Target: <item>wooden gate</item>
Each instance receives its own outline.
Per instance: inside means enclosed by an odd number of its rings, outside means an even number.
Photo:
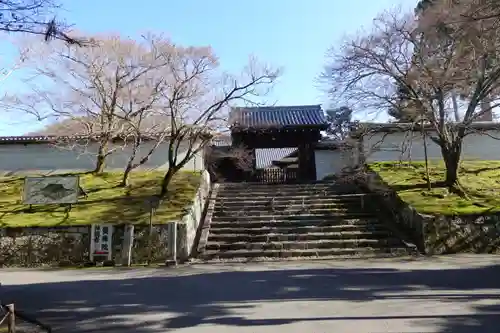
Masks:
[[[258,169],[254,172],[252,181],[256,182],[272,184],[291,183],[298,182],[299,179],[298,174],[298,170],[291,169],[270,168],[266,169]]]

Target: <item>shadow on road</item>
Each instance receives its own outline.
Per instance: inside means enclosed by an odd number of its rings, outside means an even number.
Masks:
[[[37,314],[38,318],[52,324],[63,332],[87,333],[92,332],[160,332],[208,324],[238,327],[255,327],[255,332],[259,332],[259,326],[269,326],[312,321],[332,321],[397,320],[420,320],[439,321],[439,332],[467,333],[476,332],[498,332],[500,325],[500,292],[500,265],[466,269],[419,270],[325,268],[252,271],[199,272],[195,269],[182,276],[162,276],[158,274],[148,277],[108,280],[93,280],[73,282],[45,283],[4,287],[3,301],[14,301],[19,308]],[[383,316],[341,316],[342,308],[332,308],[332,316],[298,318],[285,315],[275,315],[280,319],[251,319],[237,312],[251,313],[258,303],[297,301],[319,301],[317,300],[355,302],[359,303],[380,300],[414,300],[440,302],[481,302],[481,306],[473,307],[474,314],[462,315],[451,308],[445,315],[433,314],[432,310],[424,315],[391,315],[390,310],[385,311]],[[169,313],[162,317],[157,313]],[[410,308],[405,313],[414,313]]]

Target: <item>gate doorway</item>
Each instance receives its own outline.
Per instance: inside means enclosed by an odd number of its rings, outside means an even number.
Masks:
[[[303,106],[256,107],[234,108],[230,111],[229,122],[231,133],[229,145],[223,146],[215,144],[211,147],[213,151],[225,149],[229,151],[242,148],[247,151],[250,157],[248,165],[239,168],[231,167],[224,168],[220,167],[216,168],[222,176],[215,178],[235,182],[254,182],[274,184],[283,183],[296,183],[314,181],[316,177],[315,158],[313,148],[321,138],[321,132],[329,127],[320,105]],[[261,166],[258,150],[287,150],[287,154],[271,160],[266,166]],[[210,164],[214,165],[214,159],[207,158]]]

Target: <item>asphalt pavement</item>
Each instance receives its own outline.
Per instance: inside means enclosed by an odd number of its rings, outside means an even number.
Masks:
[[[53,326],[55,332],[89,333],[94,332],[123,332],[150,333],[160,332],[205,333],[247,332],[328,333],[428,332],[479,333],[500,332],[500,256],[461,255],[443,257],[412,259],[364,259],[234,264],[201,264],[175,268],[143,269],[20,270],[16,269],[0,269],[3,302],[14,301],[16,307]]]

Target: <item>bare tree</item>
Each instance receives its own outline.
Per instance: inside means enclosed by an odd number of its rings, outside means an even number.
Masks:
[[[4,85],[6,80],[7,80],[18,70],[25,65],[25,64],[30,52],[30,48],[18,48],[17,53],[12,59],[9,63],[1,61],[0,70],[0,85]],[[19,117],[12,117],[12,121],[6,112],[2,112],[3,121],[11,125],[19,122]],[[0,98],[0,106],[4,109],[9,106],[4,104]]]
[[[240,78],[220,71],[218,60],[210,47],[184,47],[174,44],[160,36],[148,36],[140,43],[117,36],[95,37],[95,45],[87,48],[68,47],[59,43],[44,47],[47,51],[39,54],[36,62],[34,79],[28,81],[34,92],[24,96],[12,96],[9,101],[12,109],[28,112],[40,119],[55,119],[60,123],[75,127],[71,132],[89,140],[78,140],[79,144],[95,140],[98,144],[95,172],[100,174],[104,169],[106,158],[118,148],[109,144],[114,138],[121,138],[132,147],[132,153],[126,167],[122,185],[126,185],[129,172],[146,162],[158,146],[164,142],[168,147],[168,157],[169,167],[162,182],[160,195],[165,197],[172,177],[196,155],[200,153],[218,130],[227,126],[227,111],[233,103],[257,103],[255,99],[266,94],[280,72],[258,64],[252,58]],[[153,139],[153,146],[138,154],[143,141]]]
[[[206,147],[216,131],[226,126],[227,115],[225,112],[231,102],[241,101],[252,102],[249,98],[265,94],[277,76],[278,72],[265,67],[258,66],[255,61],[251,61],[241,82],[236,78],[220,72],[218,60],[210,47],[185,47],[173,44],[163,38],[153,38],[151,47],[155,52],[155,61],[158,65],[155,70],[143,76],[148,78],[145,84],[138,87],[128,86],[134,89],[128,93],[137,96],[138,91],[148,86],[147,93],[140,94],[142,103],[136,102],[124,105],[121,109],[128,126],[127,135],[133,137],[132,153],[124,173],[122,185],[125,185],[129,172],[145,163],[159,146],[163,144],[168,145],[168,169],[162,182],[160,196],[165,196],[173,176]],[[145,154],[137,155],[143,137],[153,138],[154,144],[145,150]]]
[[[231,181],[242,176],[242,173],[250,171],[253,166],[253,152],[243,145],[239,145],[237,146],[208,146],[205,150],[205,164],[207,169],[213,178],[213,180],[223,179]]]
[[[170,134],[168,123],[168,119],[164,117],[156,111],[159,107],[158,102],[160,102],[162,89],[165,87],[163,78],[153,80],[155,86],[151,87],[147,84],[141,86],[129,85],[128,87],[129,103],[120,106],[126,126],[124,133],[125,140],[130,143],[128,144],[131,150],[122,178],[121,186],[127,186],[130,173],[135,169],[146,163],[161,144],[163,144]],[[153,143],[147,149],[140,151],[145,142]],[[150,73],[153,75],[161,75],[161,68],[155,73]],[[136,97],[143,97],[140,102]]]
[[[72,136],[78,135],[85,140],[77,141],[79,145],[86,145],[91,142],[97,142],[96,163],[94,172],[98,174],[103,172],[106,159],[120,146],[110,145],[113,140],[119,138],[125,141],[134,130],[137,119],[144,118],[144,113],[153,108],[158,99],[159,93],[158,87],[164,82],[163,75],[158,69],[164,67],[163,59],[155,47],[156,39],[152,37],[146,37],[140,42],[118,36],[96,36],[94,46],[83,48],[75,47],[60,43],[40,46],[39,54],[31,58],[34,74],[26,82],[31,86],[32,92],[25,95],[8,96],[5,100],[9,103],[11,109],[24,111],[33,114],[39,119],[46,119],[57,122],[56,126]]]
[[[0,3],[0,31],[11,33],[21,33],[41,36],[47,41],[51,39],[62,40],[70,44],[76,44],[81,46],[85,44],[84,38],[77,38],[68,34],[68,25],[63,22],[56,19],[55,12],[61,8],[60,4],[53,0],[2,0]]]
[[[155,61],[159,64],[154,71],[144,75],[149,78],[141,87],[129,86],[134,89],[128,94],[137,96],[137,92],[146,85],[148,93],[142,94],[142,103],[135,102],[122,106],[120,115],[127,123],[127,136],[132,138],[132,152],[125,170],[122,185],[126,185],[129,172],[145,163],[160,145],[168,145],[168,168],[161,185],[160,196],[165,196],[173,176],[198,154],[202,152],[215,134],[227,125],[227,109],[230,103],[238,101],[252,103],[251,97],[257,97],[265,94],[278,75],[277,71],[259,65],[252,59],[240,79],[220,72],[218,60],[210,47],[186,47],[175,45],[164,39],[158,38],[152,40],[152,49],[156,51]],[[138,155],[139,149],[143,142],[143,138],[153,139],[154,144],[149,146],[142,155]],[[241,163],[243,156],[236,149],[231,155]],[[150,78],[156,74],[161,79]]]
[[[218,130],[227,126],[227,111],[230,105],[237,103],[255,103],[257,98],[266,94],[279,75],[279,71],[258,64],[255,59],[251,59],[239,78],[221,72],[218,61],[211,48],[185,48],[177,47],[175,52],[164,52],[164,57],[170,65],[170,74],[166,78],[169,88],[162,92],[166,104],[164,109],[165,115],[170,121],[168,148],[169,167],[163,179],[161,186],[160,196],[164,197],[168,192],[168,187],[174,175],[196,155],[204,149]]]
[[[448,12],[453,11],[453,7],[441,7],[435,6],[417,21],[413,14],[384,13],[375,20],[373,30],[343,44],[339,50],[332,49],[322,78],[328,86],[331,98],[356,105],[360,108],[384,113],[394,107],[405,114],[413,114],[412,119],[425,119],[424,126],[431,130],[427,138],[439,145],[446,168],[445,184],[451,188],[458,184],[458,169],[464,137],[473,132],[470,123],[499,104],[493,99],[488,110],[477,108],[487,96],[494,96],[499,89],[500,68],[498,39],[489,31],[483,35],[480,24],[473,26],[456,24],[452,29],[442,29],[443,16]],[[458,92],[466,101],[465,114],[459,123],[450,120],[453,110],[450,101],[452,92]],[[401,103],[400,88],[404,89],[405,103]]]
[[[500,6],[498,0],[460,0],[458,3],[456,0],[454,4],[451,0],[440,0],[445,2],[448,5],[452,4],[458,7],[453,11],[453,15],[447,19],[447,22],[458,22],[462,23],[467,22],[488,21],[487,24],[498,25],[500,18]]]
[[[17,70],[22,66],[23,66],[30,53],[30,48],[19,48],[13,62],[9,64],[3,64],[0,68],[0,83],[1,83],[7,79]]]
[[[482,35],[498,28],[500,22],[496,16],[500,12],[495,6],[494,1],[485,0],[463,0],[459,1],[449,0],[421,0],[415,9],[415,13],[424,26],[422,30],[426,30],[425,25],[429,23],[429,16],[431,21],[431,26],[435,27],[446,46],[451,36],[462,30],[462,32],[474,33],[480,20],[480,28]],[[481,108],[485,111],[481,117],[477,120],[492,120],[491,104],[488,96],[483,99],[480,104]],[[460,116],[458,104],[458,92],[451,92],[451,98],[456,122],[460,121]],[[496,7],[499,7],[497,2]],[[444,16],[442,12],[446,13]]]
[[[329,128],[326,132],[328,136],[340,141],[345,141],[348,137],[350,130],[353,125],[352,116],[353,110],[348,107],[343,106],[335,109],[326,111],[327,116],[327,120],[329,124]]]

